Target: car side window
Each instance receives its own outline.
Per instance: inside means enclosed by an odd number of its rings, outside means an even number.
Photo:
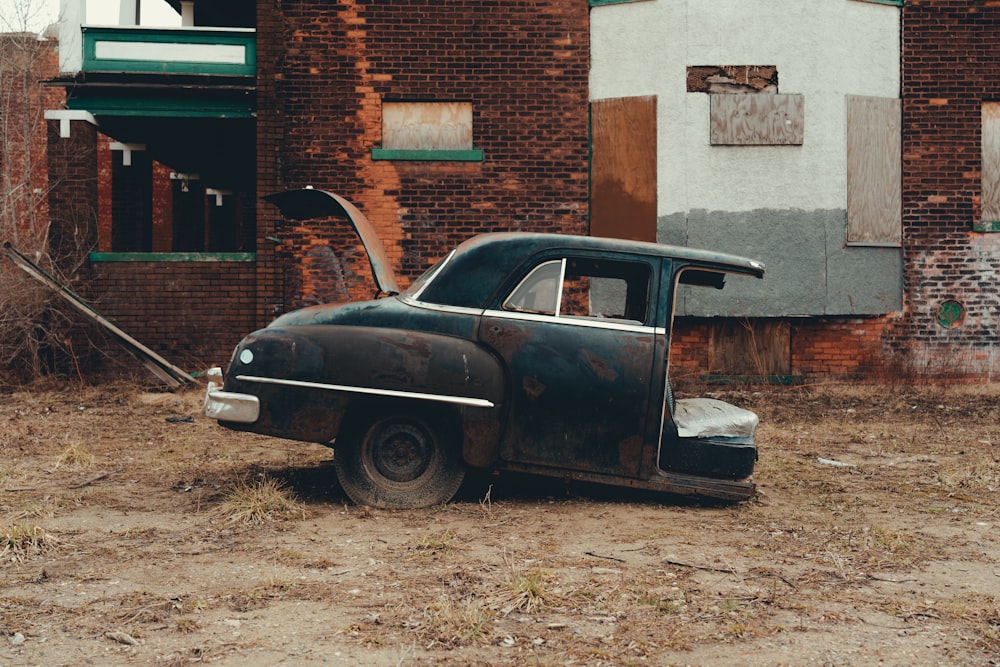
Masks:
[[[522,280],[503,304],[505,310],[551,315],[558,317],[613,319],[635,324],[645,322],[648,311],[649,289],[651,272],[648,265],[642,263],[581,257],[569,257],[559,260],[551,260],[539,265]]]
[[[542,264],[537,267],[522,280],[503,304],[504,309],[513,311],[553,315],[558,312],[559,304],[560,286],[564,264],[564,260],[553,260]]]

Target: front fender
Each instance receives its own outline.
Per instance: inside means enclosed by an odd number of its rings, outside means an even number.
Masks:
[[[227,389],[245,390],[254,385],[286,388],[297,391],[307,391],[312,395],[329,393],[331,408],[349,411],[354,397],[404,399],[453,406],[462,419],[463,456],[470,465],[487,466],[494,460],[505,413],[506,381],[503,365],[492,353],[470,340],[438,333],[375,327],[332,325],[307,325],[264,329],[247,337],[237,350],[227,376]],[[328,415],[325,421],[339,425],[343,415]],[[283,409],[292,409],[286,401]]]

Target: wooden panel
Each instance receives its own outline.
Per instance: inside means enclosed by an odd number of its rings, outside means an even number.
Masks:
[[[1000,103],[993,103],[982,104],[982,138],[981,199],[981,221],[986,222],[993,222],[1000,221]]]
[[[787,320],[737,320],[727,318],[711,325],[709,364],[711,374],[766,377],[791,375],[790,324]]]
[[[591,235],[656,242],[656,97],[635,97],[594,101],[591,106],[592,142],[591,186]]]
[[[804,129],[804,97],[800,95],[754,94],[711,94],[711,145],[798,145],[803,143]]]
[[[878,245],[899,246],[901,242],[901,100],[894,98],[864,97],[848,95],[847,100],[847,218],[848,222],[847,243],[858,245]]]
[[[403,150],[467,150],[473,148],[472,125],[472,104],[468,102],[440,103],[397,103],[385,102],[383,106],[383,128],[382,147],[386,149]]]

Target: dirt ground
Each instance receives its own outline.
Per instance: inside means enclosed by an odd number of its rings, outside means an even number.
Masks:
[[[0,665],[230,664],[457,665],[997,665],[1000,660],[1000,578],[997,491],[1000,482],[1000,386],[826,386],[737,391],[715,394],[760,414],[758,497],[742,504],[716,504],[508,475],[472,480],[452,504],[424,511],[382,511],[351,505],[334,480],[330,449],[228,432],[200,415],[200,388],[174,394],[121,385],[5,393],[0,406]]]

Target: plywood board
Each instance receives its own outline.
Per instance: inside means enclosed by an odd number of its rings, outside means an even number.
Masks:
[[[747,320],[737,320],[727,318],[711,325],[710,334],[709,365],[711,374],[766,377],[791,375],[791,364],[790,323],[786,320],[769,319]]]
[[[986,222],[1000,221],[1000,103],[992,102],[982,104],[982,156],[981,179],[981,221]]]
[[[901,157],[901,103],[900,99],[849,95],[846,99],[847,137],[847,209],[848,225],[847,240],[848,244],[900,246],[901,242],[902,188]]]
[[[473,118],[471,102],[385,102],[383,106],[383,127],[382,148],[397,150],[468,150],[473,148],[472,124]]]
[[[632,97],[600,100],[591,102],[592,147],[591,182],[591,235],[597,236],[656,242],[656,97]]]
[[[801,145],[804,138],[804,97],[800,95],[762,94],[711,94],[711,145]]]

